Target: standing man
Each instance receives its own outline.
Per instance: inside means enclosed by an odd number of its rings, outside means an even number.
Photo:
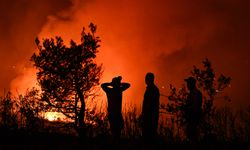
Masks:
[[[202,94],[200,90],[196,87],[196,80],[194,77],[190,77],[186,79],[185,80],[187,84],[187,87],[189,91],[187,98],[186,106],[185,108],[185,112],[187,124],[186,129],[186,133],[192,147],[196,145],[198,139],[198,135],[197,131],[198,125],[200,121],[202,114]]]
[[[104,90],[107,96],[108,102],[108,117],[112,134],[114,139],[117,140],[120,138],[121,131],[124,125],[122,114],[122,92],[129,88],[131,84],[127,83],[121,83],[122,77],[120,76],[117,77],[114,77],[110,83],[105,83],[101,84],[102,89]]]
[[[158,87],[154,84],[154,74],[150,72],[146,74],[145,80],[146,86],[147,84],[146,90],[144,94],[144,98],[142,108],[142,135],[144,139],[145,140],[149,142],[157,137],[157,132],[159,115],[159,111],[160,95]]]

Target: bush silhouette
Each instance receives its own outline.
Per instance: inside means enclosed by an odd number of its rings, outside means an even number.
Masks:
[[[221,114],[216,108],[214,104],[215,97],[217,94],[222,92],[225,88],[229,86],[231,79],[232,78],[221,75],[216,80],[215,76],[216,77],[210,61],[206,59],[202,62],[203,64],[203,68],[198,68],[194,65],[192,72],[191,70],[191,74],[197,81],[198,87],[202,90],[203,94],[203,109],[202,120],[200,124],[201,134],[205,137],[211,136],[213,133],[215,129],[216,123],[212,121],[214,121],[214,117],[219,113]],[[186,87],[184,86],[178,90],[174,86],[170,85],[170,95],[168,96],[169,102],[167,105],[162,105],[161,108],[172,114],[175,117],[176,125],[182,128],[185,127],[186,123],[185,116],[186,115],[184,109],[186,106],[187,97],[188,93]]]

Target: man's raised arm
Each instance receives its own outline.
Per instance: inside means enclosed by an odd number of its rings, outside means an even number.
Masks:
[[[101,87],[105,92],[110,89],[109,86],[111,86],[111,83],[105,83],[101,84]]]
[[[130,84],[128,83],[121,83],[121,87],[122,91],[123,91],[129,88],[130,86]]]

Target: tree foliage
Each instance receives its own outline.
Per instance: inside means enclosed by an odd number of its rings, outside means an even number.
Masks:
[[[215,110],[216,108],[214,104],[214,101],[217,94],[222,92],[224,89],[230,85],[231,78],[221,74],[217,79],[214,70],[212,67],[211,62],[207,59],[206,59],[202,62],[203,64],[203,68],[199,68],[194,65],[191,74],[197,81],[197,86],[202,90],[203,98],[203,115],[202,119],[204,131],[208,133],[204,133],[209,135],[212,130],[212,125],[211,118],[215,114]],[[170,95],[168,96],[169,102],[167,105],[162,105],[161,108],[166,110],[168,112],[176,117],[176,121],[180,124],[180,126],[184,127],[186,122],[185,117],[185,109],[188,92],[186,86],[183,85],[179,90],[175,87],[172,85],[170,85]],[[227,98],[229,97],[224,97],[228,99],[225,100],[231,100]]]
[[[17,96],[19,97],[14,96],[11,92],[8,92],[4,97],[0,97],[0,128],[2,127],[9,130],[15,130],[19,128],[25,128],[29,130],[29,131],[33,131],[37,129],[43,125],[42,122],[42,113],[44,113],[45,108],[43,102],[39,101],[40,97],[38,90],[34,88],[31,89],[27,89],[26,93],[22,95],[22,94]]]
[[[81,34],[81,40],[79,44],[72,40],[70,42],[70,46],[66,46],[62,38],[58,36],[54,38],[48,39],[48,38],[43,40],[42,45],[37,37],[36,42],[38,49],[38,53],[34,53],[30,60],[34,62],[34,66],[38,69],[37,78],[38,82],[41,87],[42,95],[42,100],[46,101],[51,110],[63,113],[65,115],[70,118],[75,120],[76,125],[84,126],[85,99],[91,94],[94,87],[99,84],[99,80],[101,76],[102,70],[102,66],[97,64],[95,61],[96,55],[100,46],[99,44],[100,40],[98,36],[95,36],[96,30],[96,26],[91,22],[89,26],[90,31],[87,33],[84,27]]]

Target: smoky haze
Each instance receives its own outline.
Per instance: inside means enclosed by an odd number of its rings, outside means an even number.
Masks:
[[[145,88],[144,77],[148,71],[155,73],[156,78],[156,82],[162,94],[167,95],[169,91],[169,84],[180,86],[184,83],[183,80],[189,74],[194,64],[200,67],[202,59],[207,58],[211,61],[217,75],[223,73],[232,77],[232,83],[230,88],[224,92],[232,98],[232,105],[239,107],[249,105],[249,101],[250,97],[248,93],[250,84],[249,55],[250,14],[249,9],[250,3],[246,0],[223,0],[219,1],[215,0],[204,1],[194,0],[190,1],[170,0],[157,0],[159,1],[143,0],[132,1],[124,0],[118,1],[114,0],[104,1],[100,0],[90,1],[82,1],[78,0],[70,1],[59,1],[53,0],[29,2],[26,0],[17,1],[15,2],[1,2],[8,6],[1,8],[1,19],[4,20],[0,27],[1,35],[1,45],[0,49],[1,63],[1,79],[0,83],[2,88],[11,86],[11,89],[20,90],[28,85],[27,83],[33,84],[35,79],[35,72],[30,66],[29,58],[36,49],[34,43],[34,39],[37,35],[41,38],[58,36],[62,36],[66,43],[71,39],[78,41],[83,26],[87,26],[91,21],[97,25],[97,33],[102,39],[99,55],[97,59],[98,63],[102,63],[104,68],[104,74],[101,82],[109,82],[113,76],[122,75],[124,82],[130,82],[132,87],[124,93],[124,104],[128,105],[133,104],[140,105],[142,101]],[[168,100],[163,95],[161,101]]]
[[[0,83],[1,95],[3,94],[4,90],[9,92],[10,88],[11,81],[17,77],[21,74],[23,74],[25,70],[30,70],[26,67],[30,67],[30,61],[29,63],[30,56],[35,49],[35,44],[34,40],[37,35],[41,30],[42,26],[47,22],[47,15],[57,15],[57,12],[61,10],[67,9],[68,6],[71,5],[71,2],[66,0],[61,0],[59,4],[58,1],[54,0],[33,1],[25,0],[11,0],[13,1],[5,0],[1,0],[0,5],[0,15],[1,19],[0,24],[0,68],[1,72],[0,77]]]

